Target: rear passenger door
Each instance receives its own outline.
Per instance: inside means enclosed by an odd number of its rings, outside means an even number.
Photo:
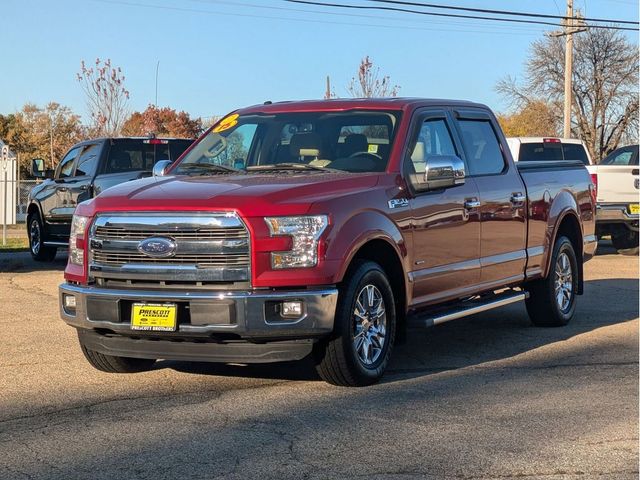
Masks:
[[[506,142],[493,116],[483,109],[455,110],[456,125],[462,141],[469,175],[475,180],[479,192],[480,206],[480,253],[481,273],[480,280],[483,287],[489,289],[517,282],[523,280],[526,261],[526,192],[524,184],[513,162],[508,161],[508,151],[503,150]]]
[[[425,192],[413,192],[410,201],[413,244],[412,255],[413,270],[409,273],[413,289],[413,305],[425,304],[464,296],[477,285],[480,279],[480,226],[477,206],[478,190],[473,178],[467,178],[464,184]],[[405,160],[404,171],[406,178],[411,178],[411,174],[424,174],[431,155],[455,155],[462,158],[461,146],[456,142],[450,119],[445,111],[428,109],[419,112],[412,131],[412,137]]]

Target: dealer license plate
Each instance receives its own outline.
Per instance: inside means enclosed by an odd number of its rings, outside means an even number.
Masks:
[[[131,330],[152,331],[175,331],[177,322],[176,319],[177,305],[168,303],[162,304],[136,303],[132,304],[131,325]]]
[[[629,207],[629,212],[632,214],[640,214],[640,204],[630,204]]]

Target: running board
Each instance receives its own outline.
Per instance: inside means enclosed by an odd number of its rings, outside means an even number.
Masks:
[[[61,247],[68,247],[68,242],[62,242],[50,241],[46,241],[42,243],[44,246]]]
[[[413,327],[430,327],[450,321],[519,302],[527,299],[529,295],[528,292],[517,292],[509,291],[509,292],[498,294],[492,297],[488,300],[479,300],[472,302],[467,306],[436,312],[427,312],[420,314],[416,314],[415,317],[409,319],[408,326]]]

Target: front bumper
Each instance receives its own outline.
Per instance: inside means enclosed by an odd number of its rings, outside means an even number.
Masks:
[[[596,224],[600,226],[602,225],[616,223],[623,223],[633,230],[638,232],[638,227],[639,215],[629,213],[629,204],[601,204],[603,203],[597,205],[596,218]]]
[[[228,362],[267,362],[300,359],[309,353],[314,340],[332,332],[338,292],[335,286],[313,290],[261,291],[202,291],[111,289],[65,283],[59,286],[60,314],[66,323],[78,329],[80,339],[86,347],[105,354],[141,358],[155,358]],[[131,305],[135,302],[160,303],[172,302],[178,304],[178,323],[176,332],[143,332],[131,330],[130,319]],[[285,301],[300,301],[303,305],[301,317],[293,319],[280,317],[276,306]],[[65,307],[65,296],[75,296],[75,309]]]

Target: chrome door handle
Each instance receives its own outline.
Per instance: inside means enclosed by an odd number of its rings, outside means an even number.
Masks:
[[[480,201],[475,198],[470,198],[472,199],[466,199],[464,203],[464,207],[468,210],[480,207],[481,203]]]
[[[511,197],[511,203],[514,204],[521,204],[525,202],[526,198],[526,197],[523,193],[519,192],[515,193],[513,193]]]

